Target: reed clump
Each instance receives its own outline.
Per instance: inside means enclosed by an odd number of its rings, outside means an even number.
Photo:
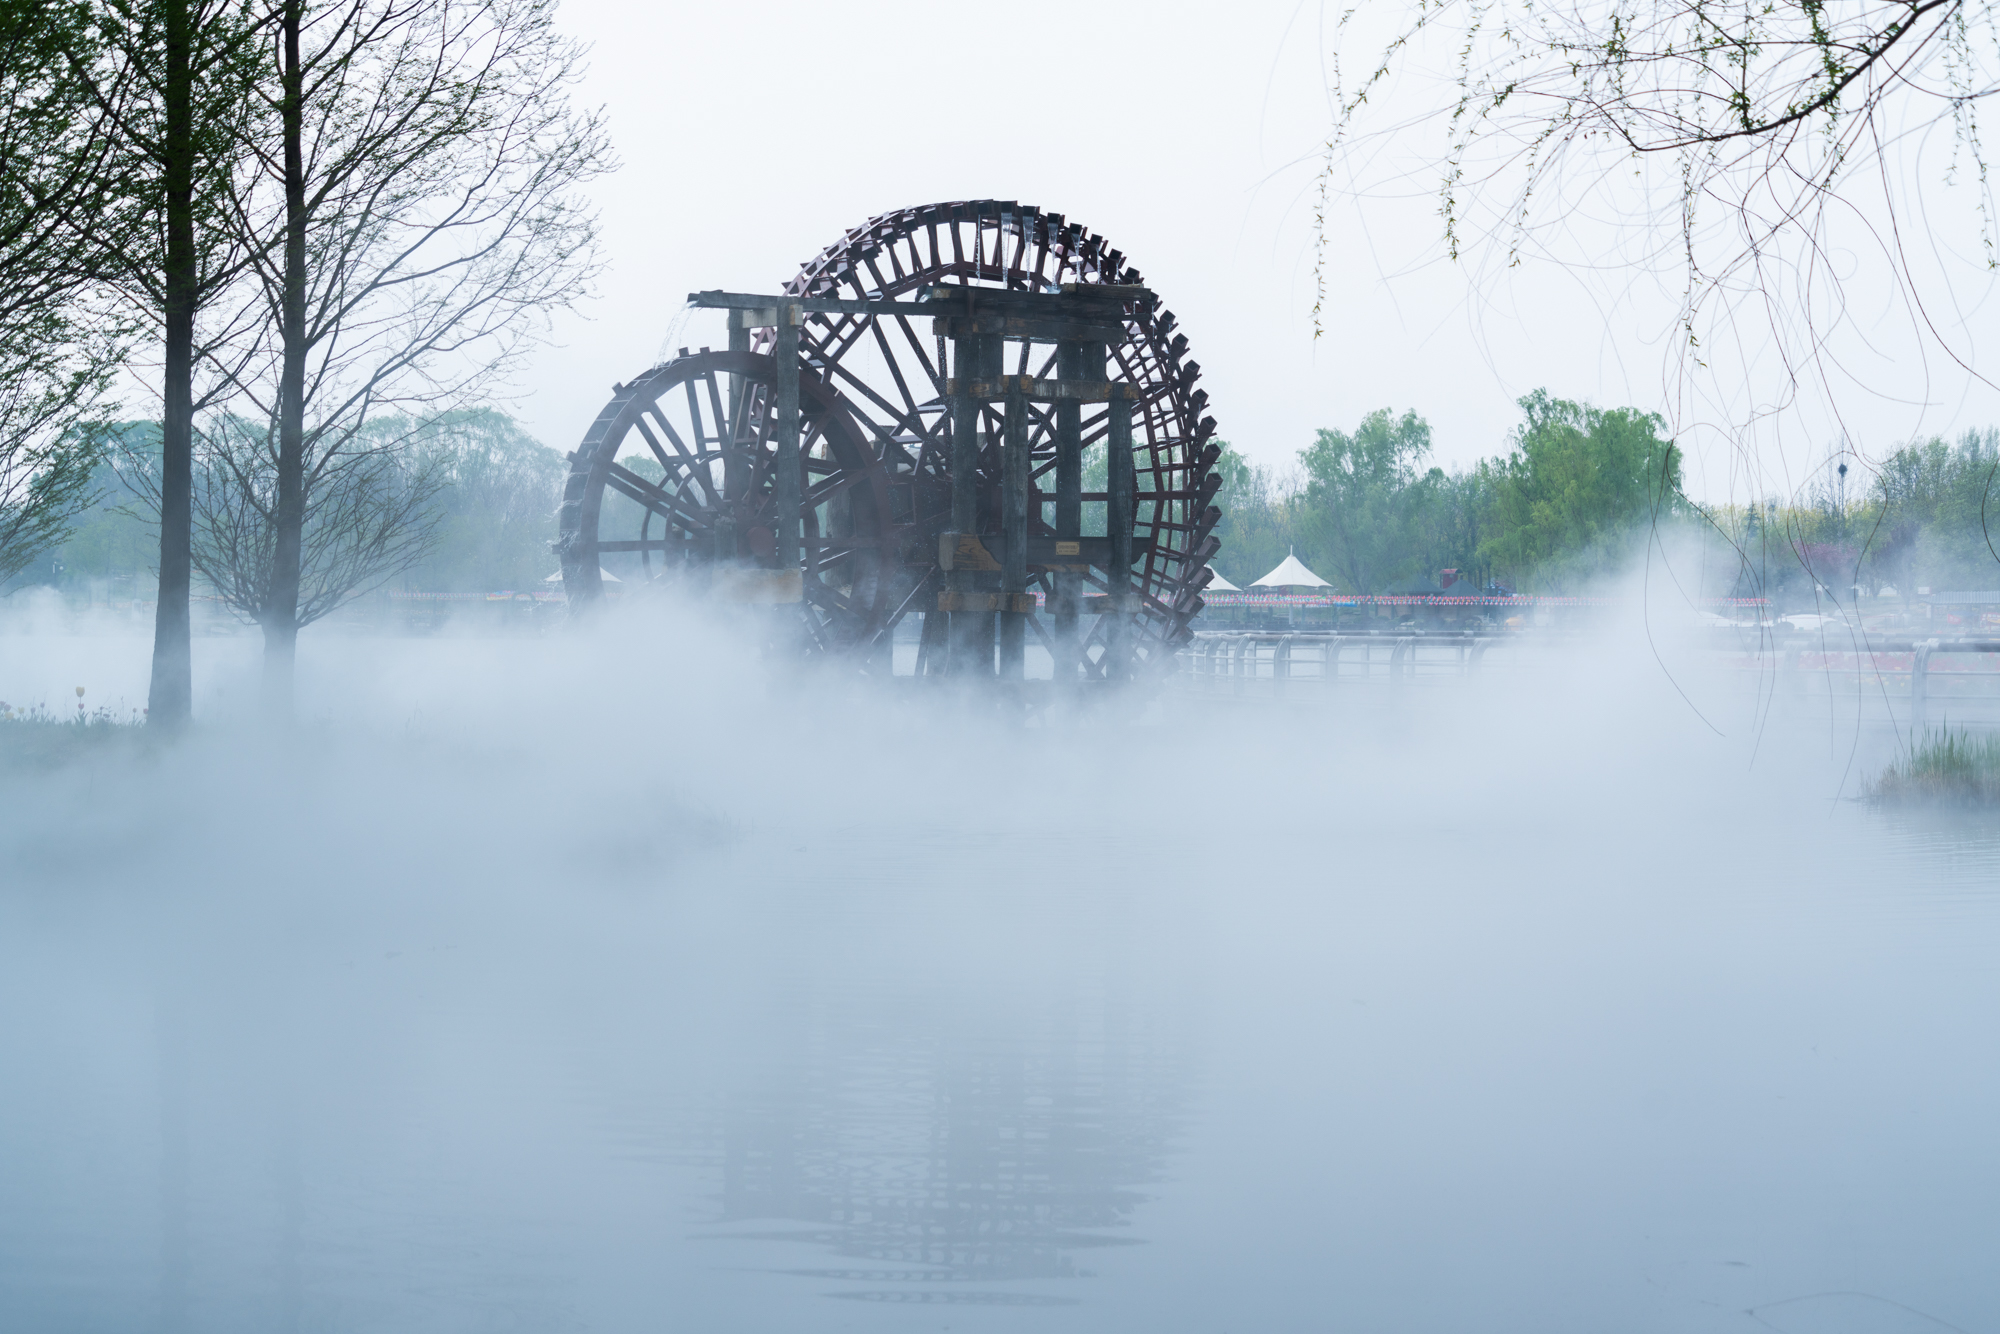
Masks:
[[[2000,734],[1973,734],[1964,729],[1935,729],[1914,737],[1906,753],[1879,776],[1870,795],[1873,800],[1887,804],[1929,804],[1971,806],[2000,805]]]

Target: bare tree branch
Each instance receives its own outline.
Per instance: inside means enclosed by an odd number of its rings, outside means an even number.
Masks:
[[[267,461],[275,478],[268,496],[258,491],[262,475],[240,460],[222,469],[246,495],[225,512],[272,525],[271,545],[232,539],[233,559],[269,559],[272,573],[236,581],[262,590],[257,618],[266,629],[266,684],[280,710],[287,705],[295,632],[319,613],[327,580],[370,578],[363,555],[403,567],[405,548],[379,527],[336,562],[314,556],[306,533],[334,519],[358,532],[360,498],[389,494],[368,479],[395,448],[369,429],[385,413],[423,423],[466,404],[508,374],[545,333],[547,312],[579,300],[597,272],[596,223],[581,187],[611,165],[601,115],[572,111],[567,93],[581,74],[581,51],[555,31],[553,0],[264,0],[272,48],[258,93],[278,136],[253,143],[228,210],[255,281],[244,291],[238,327],[251,332],[210,365],[229,382],[241,419],[271,423],[261,436],[232,443],[231,459]],[[325,504],[315,498],[328,487],[342,498]]]

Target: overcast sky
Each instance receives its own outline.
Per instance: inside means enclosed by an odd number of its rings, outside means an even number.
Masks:
[[[1228,5],[1086,0],[1029,9],[880,0],[742,5],[563,0],[562,23],[593,48],[582,102],[605,105],[622,168],[598,185],[609,268],[597,299],[556,325],[559,345],[537,356],[522,379],[516,412],[547,444],[573,449],[610,390],[678,345],[722,344],[713,315],[681,317],[684,295],[696,289],[772,290],[846,228],[892,207],[983,196],[1036,204],[1088,225],[1122,248],[1182,320],[1225,440],[1280,468],[1323,426],[1350,427],[1373,407],[1414,408],[1432,423],[1438,460],[1456,464],[1503,449],[1521,394],[1541,386],[1560,396],[1670,410],[1673,292],[1615,271],[1544,262],[1506,271],[1497,283],[1444,258],[1430,178],[1394,186],[1395,162],[1423,144],[1379,144],[1342,171],[1369,184],[1365,199],[1337,198],[1329,218],[1330,283],[1323,338],[1312,334],[1314,180],[1329,119],[1321,6],[1313,0]],[[1914,371],[1910,348],[1874,348],[1895,392],[1842,403],[1840,419],[1875,451],[1917,429],[1944,431],[2000,422],[2000,404],[1956,372]],[[1777,446],[1801,457],[1756,462],[1759,489],[1790,477],[1840,429],[1825,405],[1802,403]],[[1743,456],[1724,441],[1691,439],[1693,488],[1715,496],[1743,489]],[[1438,86],[1410,77],[1393,90],[1395,116],[1436,105]],[[1953,318],[1993,321],[1990,300]]]

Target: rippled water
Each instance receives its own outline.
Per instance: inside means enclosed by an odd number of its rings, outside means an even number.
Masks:
[[[1032,728],[848,695],[800,702],[770,686],[579,675],[551,656],[480,687],[472,648],[406,664],[409,683],[314,687],[393,727],[312,729],[287,752],[226,731],[164,755],[5,775],[0,937],[0,1328],[27,1330],[1171,1329],[1924,1331],[2000,1325],[2000,1068],[2000,837],[1981,823],[1884,815],[1838,799],[1849,759],[1819,734],[1713,737],[1654,693],[1543,709],[1466,694],[1292,713],[1169,702],[1144,716]],[[453,704],[409,705],[441,677],[461,682]]]

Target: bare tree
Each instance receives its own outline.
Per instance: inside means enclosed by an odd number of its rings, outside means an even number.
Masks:
[[[250,502],[265,473],[245,468],[238,476],[247,498],[235,513],[269,515],[270,539],[237,548],[270,562],[260,578],[267,700],[275,713],[289,712],[297,630],[307,622],[309,529],[328,511],[314,507],[316,489],[343,486],[358,454],[381,452],[364,434],[371,418],[392,411],[420,421],[457,407],[507,373],[546,330],[545,312],[577,301],[596,271],[595,223],[579,188],[610,165],[601,118],[571,110],[567,93],[580,74],[581,51],[554,30],[552,0],[273,0],[266,15],[270,37],[259,92],[276,133],[254,139],[232,211],[244,251],[255,259],[255,353],[225,368],[250,417],[269,430],[258,457],[270,460],[269,505]]]
[[[1691,240],[1705,196],[1739,209],[1757,207],[1747,192],[1765,185],[1802,204],[1817,204],[1882,150],[1887,138],[1929,119],[1951,123],[1973,172],[1985,179],[1977,116],[1982,99],[1999,92],[2000,30],[1991,0],[1865,0],[1850,4],[1749,5],[1693,0],[1425,0],[1359,82],[1336,82],[1337,122],[1327,152],[1337,153],[1405,51],[1434,31],[1454,48],[1448,142],[1438,194],[1447,238],[1457,253],[1467,197],[1497,181],[1508,189],[1504,209],[1517,243],[1574,195],[1564,173],[1581,165],[1610,167],[1631,154],[1669,156],[1685,239]],[[1797,207],[1758,213],[1750,241],[1801,220]],[[1997,249],[1989,196],[1981,192],[1988,256]],[[1480,165],[1475,149],[1497,142],[1501,156]],[[1609,147],[1611,162],[1579,164],[1578,157]],[[1520,169],[1508,177],[1492,169],[1504,162]],[[1342,15],[1344,35],[1359,9]]]
[[[441,514],[434,502],[448,475],[440,460],[404,449],[401,437],[375,440],[371,447],[345,449],[319,475],[306,498],[295,583],[282,590],[276,586],[279,494],[275,434],[269,426],[223,417],[204,433],[197,450],[192,502],[194,567],[229,607],[268,630],[274,614],[286,616],[294,631],[324,617],[350,598],[378,587],[425,559],[433,549]]]

